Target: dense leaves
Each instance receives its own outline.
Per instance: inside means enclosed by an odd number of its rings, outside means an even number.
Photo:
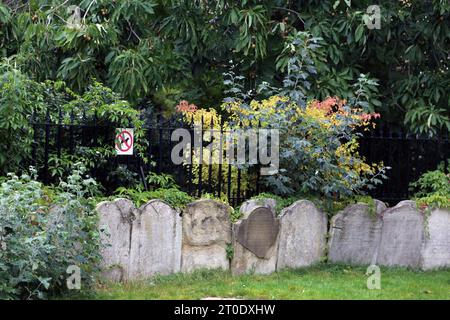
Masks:
[[[102,167],[104,171],[108,173],[108,183],[114,191],[116,187],[114,183],[120,176],[127,181],[135,182],[135,178],[127,176],[127,172],[121,172],[120,168],[115,169],[108,167],[108,158],[114,154],[114,145],[108,138],[113,138],[113,132],[101,135],[89,135],[87,143],[96,140],[96,144],[91,143],[91,148],[83,147],[72,148],[70,140],[62,138],[61,153],[56,155],[56,148],[50,154],[48,161],[44,161],[44,149],[40,148],[33,152],[33,141],[41,136],[46,135],[39,124],[52,123],[58,123],[69,125],[67,130],[71,130],[70,125],[81,124],[100,127],[95,130],[100,131],[102,127],[126,127],[131,125],[136,128],[134,133],[138,141],[135,145],[136,150],[146,163],[148,159],[144,153],[146,142],[143,138],[145,134],[141,111],[132,108],[128,102],[124,100],[110,89],[97,82],[92,82],[87,86],[82,94],[78,94],[67,87],[63,81],[55,81],[35,82],[10,64],[0,63],[0,89],[2,93],[0,97],[0,133],[6,143],[0,144],[0,174],[27,169],[26,165],[33,158],[40,165],[48,164],[52,181],[58,183],[59,178],[67,177],[74,164],[81,161],[90,169]],[[50,125],[48,134],[53,137],[59,135],[56,127]],[[35,168],[40,171],[41,167]]]
[[[418,180],[410,184],[410,186],[415,193],[416,202],[418,203],[421,209],[426,209],[426,211],[435,208],[450,208],[450,174],[449,170],[450,160],[448,160],[447,165],[443,162],[439,165],[437,169],[433,171],[429,171],[420,176]]]
[[[55,190],[51,190],[34,180],[34,170],[31,175],[16,176],[12,174],[0,185],[0,299],[11,299],[15,298],[30,299],[45,298],[50,294],[60,293],[66,291],[67,267],[74,266],[80,268],[84,286],[92,280],[92,276],[100,257],[99,253],[100,243],[97,228],[97,219],[93,212],[93,208],[87,203],[85,198],[97,188],[93,179],[86,179],[83,175],[83,168],[79,167],[72,175]]]
[[[283,195],[302,194],[341,198],[350,197],[366,190],[381,182],[385,169],[382,164],[367,164],[358,152],[358,138],[362,130],[370,128],[371,120],[380,116],[376,113],[367,113],[365,99],[369,95],[363,88],[367,79],[362,76],[356,84],[356,95],[348,101],[330,97],[323,101],[309,100],[307,93],[312,80],[317,73],[314,67],[314,54],[319,47],[318,43],[320,39],[311,37],[308,33],[299,32],[289,45],[296,54],[288,60],[287,67],[288,73],[281,88],[272,87],[268,88],[265,84],[258,88],[258,95],[264,97],[265,93],[269,97],[261,100],[253,99],[241,91],[242,86],[235,82],[240,79],[229,73],[228,83],[232,86],[229,92],[233,94],[223,105],[233,123],[246,127],[258,126],[279,130],[279,168],[272,168],[272,174],[264,177],[268,186],[274,193]]]
[[[443,128],[449,129],[449,99],[450,3],[445,0],[425,0],[379,1],[381,8],[381,29],[369,29],[365,24],[367,6],[374,4],[368,0],[346,1],[312,0],[292,1],[270,0],[261,1],[253,0],[240,1],[230,0],[208,1],[175,0],[129,1],[103,0],[63,1],[34,0],[30,1],[8,1],[0,6],[0,55],[12,58],[20,69],[40,81],[59,78],[66,81],[74,91],[84,91],[92,76],[107,84],[137,105],[147,104],[153,108],[172,111],[180,97],[203,106],[218,107],[223,96],[222,73],[234,66],[236,72],[245,76],[246,89],[255,89],[262,80],[276,86],[283,79],[291,49],[287,45],[298,31],[309,31],[313,36],[322,38],[322,48],[316,61],[317,76],[312,83],[308,95],[321,99],[335,95],[345,99],[351,98],[355,92],[352,85],[361,73],[368,75],[367,86],[371,86],[370,79],[378,78],[380,94],[372,94],[367,100],[367,107],[383,114],[383,120],[391,122],[403,122],[415,132],[434,134]]]

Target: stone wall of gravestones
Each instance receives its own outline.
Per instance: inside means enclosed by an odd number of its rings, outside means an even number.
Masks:
[[[365,265],[374,264],[388,266],[400,266],[425,269],[425,270],[443,267],[450,267],[450,210],[436,209],[427,214],[417,209],[414,201],[403,201],[391,208],[386,208],[382,203],[377,201],[376,213],[370,214],[368,206],[363,204],[351,205],[331,219],[328,259],[331,262]]]
[[[159,274],[164,275],[179,272],[189,272],[199,269],[230,269],[233,274],[252,273],[267,274],[286,268],[296,268],[308,266],[325,260],[328,252],[328,261],[333,262],[364,265],[375,264],[391,266],[407,266],[425,269],[450,266],[450,212],[443,210],[434,210],[426,219],[412,201],[403,201],[391,209],[377,200],[376,213],[370,214],[368,206],[364,204],[350,205],[332,218],[327,234],[327,215],[308,200],[300,200],[276,214],[276,202],[272,199],[249,200],[240,207],[241,219],[232,225],[230,218],[231,207],[215,200],[199,200],[187,205],[183,212],[177,211],[163,201],[153,200],[138,208],[125,198],[98,204],[97,209],[100,216],[100,227],[102,239],[106,245],[102,250],[102,269],[105,276],[114,282],[146,278]]]

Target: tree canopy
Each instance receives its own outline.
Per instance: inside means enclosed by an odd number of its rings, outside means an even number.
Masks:
[[[184,99],[204,107],[218,107],[224,95],[223,73],[231,70],[246,77],[245,85],[248,90],[255,90],[262,81],[278,86],[287,71],[288,60],[297,52],[289,45],[298,31],[307,31],[314,37],[321,39],[313,57],[317,72],[307,95],[319,99],[334,95],[346,100],[352,98],[358,89],[355,84],[366,86],[364,92],[370,92],[365,107],[370,111],[380,112],[385,122],[405,123],[413,132],[435,133],[442,128],[450,129],[450,71],[450,3],[446,0],[380,0],[381,16],[381,29],[368,29],[365,23],[366,8],[374,3],[370,0],[303,0],[293,1],[271,0],[197,0],[85,0],[79,1],[48,0],[10,1],[0,2],[0,56],[37,81],[63,79],[74,91],[83,92],[94,79],[103,82],[137,106],[171,113],[180,99]],[[363,73],[365,81],[358,81]]]

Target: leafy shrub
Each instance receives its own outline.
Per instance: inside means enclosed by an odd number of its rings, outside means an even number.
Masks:
[[[441,163],[436,170],[424,173],[418,180],[410,184],[411,189],[416,191],[415,196],[417,204],[421,209],[444,208],[450,208],[450,173],[447,165],[447,171],[445,168],[445,163]]]
[[[162,200],[166,202],[170,205],[175,208],[184,208],[188,203],[193,201],[193,198],[186,193],[174,187],[167,189],[161,188],[151,191],[145,191],[140,188],[133,189],[121,187],[116,190],[116,195],[120,196],[125,197],[133,201],[137,207],[139,207],[149,201],[154,199],[158,199]]]
[[[317,207],[328,215],[331,216],[344,209],[349,205],[359,203],[363,203],[368,205],[370,215],[376,215],[376,205],[374,199],[369,196],[365,195],[355,195],[351,197],[339,199],[326,198],[326,197],[318,198],[320,197],[305,194],[303,195],[298,194],[293,196],[285,197],[269,193],[261,193],[256,196],[252,197],[252,199],[265,199],[270,198],[276,200],[276,204],[275,211],[278,216],[283,209],[288,207],[294,203],[295,201],[304,199],[313,202]]]
[[[78,94],[69,89],[63,81],[52,81],[38,82],[33,80],[19,70],[7,63],[0,62],[0,89],[2,93],[0,97],[0,134],[11,143],[0,144],[0,174],[23,170],[23,164],[31,160],[33,136],[39,137],[40,132],[34,132],[32,121],[39,123],[57,123],[61,122],[65,125],[78,124],[102,128],[126,127],[134,126],[135,149],[144,162],[148,162],[146,151],[147,142],[145,138],[144,122],[141,118],[141,112],[132,108],[130,104],[110,89],[98,82],[94,82],[87,86],[83,93]],[[49,155],[48,165],[50,174],[54,182],[69,175],[75,163],[82,162],[92,172],[99,169],[107,173],[100,182],[111,191],[118,187],[117,176],[123,174],[107,160],[115,154],[114,146],[108,135],[98,134],[95,147],[80,146],[70,150],[69,141],[62,140],[60,154],[55,151]],[[44,148],[36,148],[36,160],[39,164],[44,163]],[[50,126],[49,131],[50,136],[58,135],[56,127]],[[90,135],[85,143],[92,145],[94,137]],[[127,176],[129,185],[134,184],[137,180]]]
[[[0,299],[39,299],[44,298],[51,294],[60,294],[66,290],[67,267],[73,265],[78,266],[81,270],[84,285],[90,283],[95,268],[100,258],[99,254],[100,242],[97,227],[97,218],[85,197],[94,192],[96,185],[95,181],[83,177],[84,168],[80,166],[55,190],[50,190],[34,179],[36,173],[33,169],[30,175],[23,175],[19,177],[13,174],[9,174],[7,179],[1,184],[0,191]]]
[[[369,130],[374,118],[378,118],[379,114],[367,113],[367,96],[364,92],[364,86],[359,83],[367,80],[363,75],[355,85],[356,96],[348,101],[331,96],[322,101],[308,100],[308,90],[311,85],[310,79],[315,76],[315,54],[320,39],[311,38],[309,34],[300,32],[290,45],[292,53],[287,64],[288,73],[283,82],[284,86],[280,88],[271,87],[264,83],[260,85],[258,92],[262,99],[253,98],[254,94],[243,92],[239,79],[229,72],[227,82],[231,88],[232,97],[226,98],[223,108],[229,115],[231,126],[254,127],[259,124],[263,128],[279,129],[280,138],[280,168],[275,175],[265,176],[264,180],[269,190],[279,195],[306,194],[336,198],[345,198],[361,193],[379,183],[384,176],[384,167],[382,163],[368,164],[358,152],[358,138],[364,130]]]
[[[29,120],[32,110],[31,106],[38,108],[41,103],[42,97],[37,90],[38,86],[19,71],[10,65],[0,63],[0,134],[4,142],[9,141],[9,143],[0,143],[0,174],[5,174],[10,170],[17,170],[21,162],[31,155],[31,146],[33,135],[32,129],[29,124]]]
[[[282,197],[278,195],[269,193],[261,193],[256,196],[252,197],[252,199],[265,199],[270,198],[276,200],[276,204],[275,211],[278,216],[281,212],[281,210],[288,207],[300,198],[294,197],[295,196],[287,197]]]

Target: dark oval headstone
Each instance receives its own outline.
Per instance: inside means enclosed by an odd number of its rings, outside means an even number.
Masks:
[[[274,216],[271,210],[260,206],[251,212],[247,219],[243,220],[238,228],[236,237],[238,242],[247,249],[254,253],[258,258],[265,258],[269,250],[274,244],[277,238],[279,230],[279,221]]]

